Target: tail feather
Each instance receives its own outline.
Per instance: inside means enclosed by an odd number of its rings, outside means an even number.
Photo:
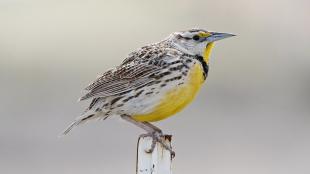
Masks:
[[[63,131],[62,136],[63,136],[69,133],[73,128],[90,120],[97,118],[101,118],[103,116],[99,114],[92,114],[88,115],[90,114],[85,115],[87,114],[83,115],[79,117],[72,123]],[[101,119],[105,120],[108,116],[105,116]]]
[[[63,131],[62,135],[65,135],[69,133],[75,126],[79,125],[82,121],[81,120],[77,120],[73,122]]]

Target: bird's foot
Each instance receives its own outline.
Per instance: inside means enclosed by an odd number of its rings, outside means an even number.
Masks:
[[[165,143],[165,138],[169,135],[162,135],[164,134],[160,131],[157,131],[153,132],[145,134],[140,135],[140,139],[142,136],[142,138],[147,137],[152,137],[152,141],[151,148],[147,150],[144,151],[147,153],[151,153],[153,152],[157,142],[159,143],[167,150],[171,153],[172,159],[175,155],[175,153],[170,146]]]

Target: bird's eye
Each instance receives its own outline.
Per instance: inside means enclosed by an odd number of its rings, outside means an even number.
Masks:
[[[200,36],[198,35],[194,35],[193,38],[193,40],[198,41],[200,38]]]

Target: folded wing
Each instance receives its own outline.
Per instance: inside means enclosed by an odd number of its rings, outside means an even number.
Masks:
[[[178,59],[168,53],[170,52],[165,51],[155,54],[151,51],[146,52],[143,54],[133,53],[119,66],[114,69],[108,71],[98,78],[92,83],[84,89],[89,91],[87,94],[80,98],[80,100],[83,100],[96,97],[106,97],[128,92],[139,87],[147,84],[152,82],[156,80],[156,74],[157,74],[163,71],[168,67],[168,63],[173,59]],[[144,50],[140,50],[141,53]]]

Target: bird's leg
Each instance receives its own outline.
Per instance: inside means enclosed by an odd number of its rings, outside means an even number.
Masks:
[[[175,153],[170,146],[166,144],[162,138],[163,136],[164,138],[164,136],[161,129],[152,124],[148,122],[141,122],[145,125],[153,129],[153,132],[152,132],[145,134],[140,135],[140,137],[142,137],[151,136],[153,140],[152,143],[151,148],[145,152],[150,153],[152,153],[155,147],[156,143],[157,142],[158,142],[166,149],[170,151],[172,156],[174,157],[175,155]]]
[[[175,153],[170,146],[166,144],[162,138],[164,136],[162,132],[159,128],[148,122],[141,122],[134,120],[131,116],[127,115],[121,115],[121,118],[145,130],[148,133],[140,135],[140,137],[152,137],[152,144],[150,149],[145,151],[148,153],[152,153],[155,147],[157,141],[158,142],[166,149],[169,150],[172,156],[175,156]]]
[[[150,123],[145,121],[146,122],[141,122],[148,127],[152,128],[154,132],[156,132],[161,135],[163,135],[162,130],[154,125]]]
[[[144,122],[139,122],[133,119],[131,116],[127,115],[123,114],[125,115],[121,115],[121,118],[135,125],[144,130],[148,133],[152,133],[157,131],[155,130],[154,129],[154,128],[149,126],[149,125],[142,123]],[[161,131],[158,127],[157,129]]]

